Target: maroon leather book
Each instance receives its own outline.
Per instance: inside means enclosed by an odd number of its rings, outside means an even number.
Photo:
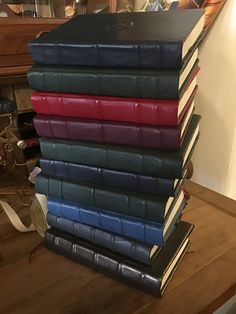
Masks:
[[[83,141],[90,141],[99,143],[127,145],[145,147],[150,147],[162,149],[179,149],[183,140],[187,127],[193,112],[194,107],[193,98],[184,116],[181,123],[178,127],[168,127],[160,126],[162,127],[133,124],[83,119],[43,115],[39,115],[34,118],[34,125],[39,136],[53,138]]]
[[[112,97],[87,95],[55,93],[35,92],[31,97],[31,101],[35,111],[39,114],[67,117],[75,117],[89,119],[124,122],[142,124],[163,126],[175,126],[179,125],[188,107],[190,99],[196,94],[197,87],[196,84],[196,78],[199,68],[198,68],[191,82],[180,100],[139,99],[134,98]]]

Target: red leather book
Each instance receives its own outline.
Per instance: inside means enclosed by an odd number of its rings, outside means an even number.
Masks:
[[[189,99],[195,95],[197,89],[196,82],[196,76],[197,72],[180,100],[141,99],[117,97],[95,96],[91,95],[65,94],[35,92],[31,97],[31,101],[36,113],[41,114],[68,117],[74,117],[110,121],[116,121],[141,124],[154,125],[176,126],[180,124],[180,122],[188,107]]]
[[[63,117],[43,115],[37,115],[34,119],[34,125],[39,136],[51,138],[55,138],[80,141],[89,141],[107,144],[115,144],[157,148],[162,149],[179,149],[183,140],[188,125],[193,112],[194,107],[193,98],[179,126],[175,127],[165,126],[140,125],[127,123],[113,122],[83,119],[71,117]]]

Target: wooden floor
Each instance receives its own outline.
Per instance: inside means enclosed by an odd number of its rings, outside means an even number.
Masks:
[[[235,203],[190,182],[188,187],[192,197],[188,207],[185,212],[184,219],[195,224],[195,228],[191,236],[192,244],[190,250],[183,260],[165,294],[161,300],[117,282],[101,274],[56,255],[43,248],[37,251],[33,256],[32,263],[29,265],[29,254],[42,240],[36,233],[24,234],[19,234],[11,227],[3,213],[0,213],[0,314],[23,314],[38,313],[48,314],[52,313],[59,314],[75,313],[110,314],[120,313],[125,314],[137,313],[180,314],[211,313],[236,292],[236,207]],[[27,207],[23,206],[21,201],[21,206],[19,210],[23,219],[27,219]],[[29,189],[28,195],[24,200],[32,197]]]

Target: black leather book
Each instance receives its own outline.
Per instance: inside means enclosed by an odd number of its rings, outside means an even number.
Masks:
[[[40,174],[36,177],[35,186],[37,193],[44,194],[51,197],[93,207],[120,213],[131,216],[138,217],[143,219],[160,223],[164,223],[167,216],[169,216],[172,211],[177,211],[183,198],[182,192],[174,197],[163,197],[138,193],[123,191],[110,188],[93,185],[74,183],[44,176]],[[182,199],[180,200],[179,194],[181,194]],[[175,206],[177,202],[179,206]]]
[[[47,221],[50,226],[62,231],[66,232],[72,235],[86,240],[93,243],[107,248],[113,251],[129,257],[135,260],[145,264],[149,265],[153,263],[156,257],[160,252],[162,248],[161,246],[147,244],[143,242],[137,241],[133,239],[119,235],[115,233],[109,232],[84,224],[68,219],[61,217],[56,216],[49,213],[47,215]]]
[[[100,67],[122,67],[164,69],[179,69],[188,57],[189,51],[196,41],[203,29],[204,19],[204,9],[188,10],[173,10],[162,12],[147,12],[116,14],[90,15],[78,16],[64,24],[34,40],[28,45],[33,59],[37,63],[46,64],[87,66]]]
[[[118,70],[115,68],[99,68],[83,67],[67,66],[37,65],[32,67],[28,73],[28,80],[31,88],[38,91],[45,92],[63,93],[84,94],[104,96],[133,97],[139,98],[180,99],[198,70],[198,62],[197,57],[198,51],[196,48],[187,65],[182,70],[171,70],[167,71],[161,70],[139,70],[122,68]]]
[[[43,158],[48,159],[64,161],[86,165],[131,172],[145,175],[156,176],[169,179],[176,179],[183,178],[187,165],[192,153],[199,134],[199,128],[200,116],[194,115],[190,122],[186,135],[180,150],[176,151],[166,151],[154,149],[149,149],[135,148],[124,146],[95,144],[87,142],[78,142],[52,139],[54,140],[42,138],[40,141],[41,151]]]
[[[115,253],[109,250],[81,239],[72,236],[67,233],[62,232],[56,229],[51,229],[45,232],[45,244],[47,248],[55,252],[73,260],[79,263],[82,263],[119,280],[124,281],[132,286],[157,296],[161,296],[164,292],[174,273],[189,247],[190,243],[188,238],[194,226],[186,222],[180,221],[175,230],[161,251],[157,256],[154,262],[151,266],[147,266]]]
[[[40,166],[43,175],[49,176],[72,182],[79,182],[90,183],[98,185],[111,187],[119,189],[141,193],[152,194],[163,196],[174,196],[179,188],[182,183],[183,185],[183,179],[169,179],[132,173],[130,172],[119,171],[98,167],[89,166],[80,164],[70,163],[62,161],[44,159],[40,159]]]

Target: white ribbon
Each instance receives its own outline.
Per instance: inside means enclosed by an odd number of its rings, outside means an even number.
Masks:
[[[0,200],[0,205],[3,210],[6,214],[13,226],[20,232],[28,232],[35,231],[35,228],[33,224],[31,223],[29,227],[27,227],[24,225],[15,211],[7,202]]]

